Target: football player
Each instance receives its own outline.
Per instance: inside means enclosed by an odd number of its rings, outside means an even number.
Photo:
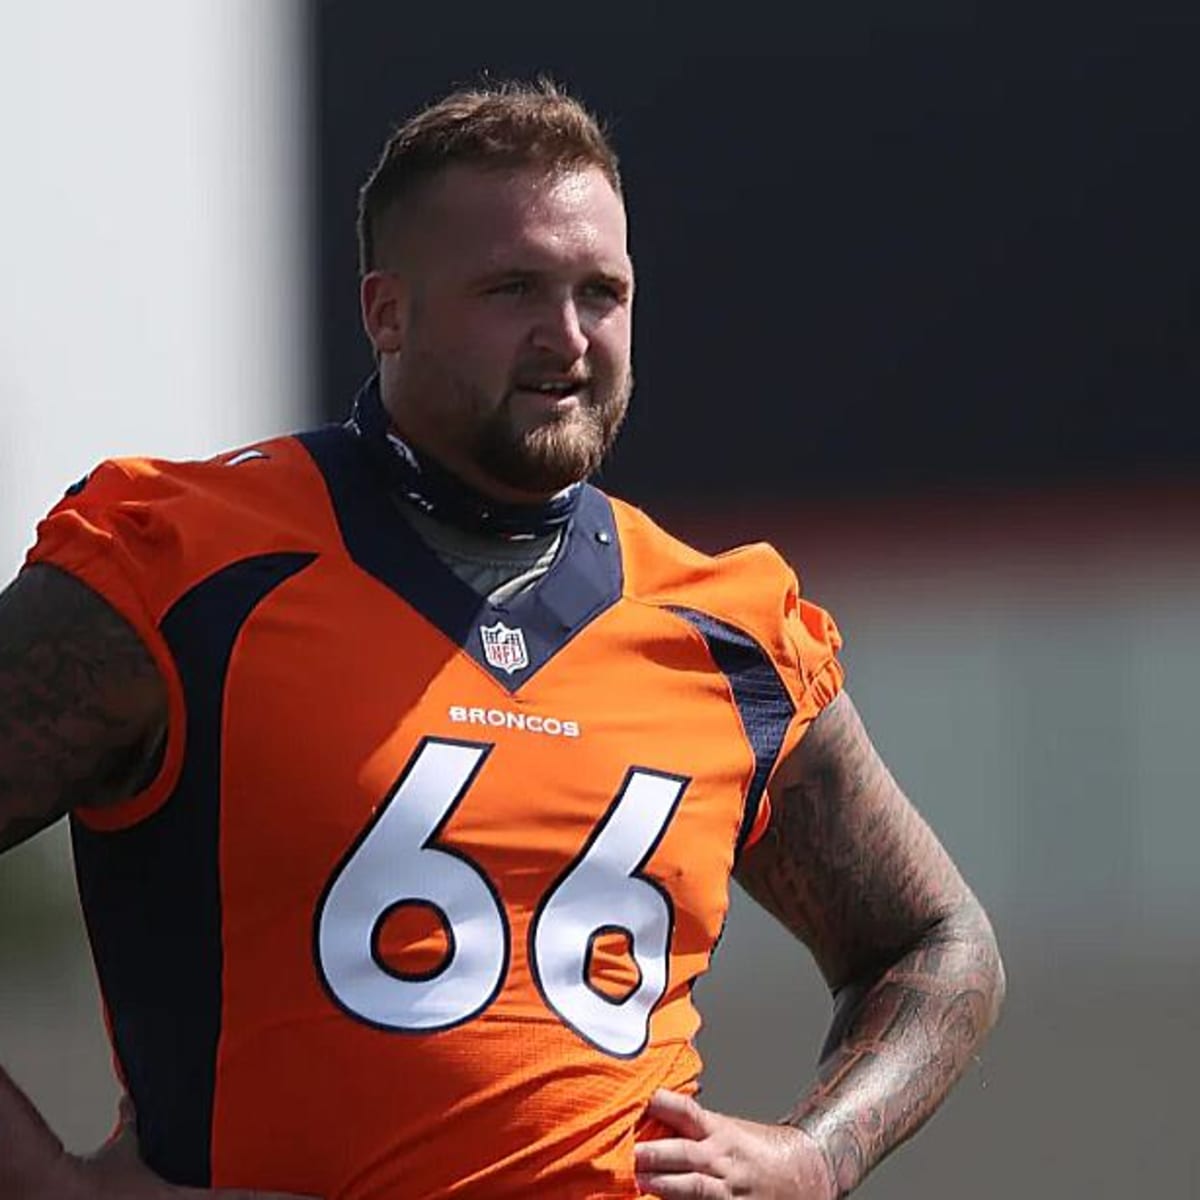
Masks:
[[[843,1197],[938,1107],[995,1020],[1004,982],[994,938],[980,903],[878,757],[843,686],[838,629],[769,546],[705,556],[588,482],[616,437],[630,397],[634,279],[617,160],[592,116],[550,84],[453,93],[395,132],[361,195],[362,318],[378,364],[343,423],[184,464],[125,458],[102,464],[43,520],[25,568],[0,601],[0,840],[8,846],[69,814],[79,887],[126,1099],[121,1136],[97,1159],[69,1156],[11,1082],[0,1077],[0,1195],[28,1197],[169,1197],[178,1186],[272,1190],[334,1198]],[[693,992],[723,928],[734,878],[809,948],[837,1001],[817,1076],[777,1124],[757,1123],[701,1106]]]

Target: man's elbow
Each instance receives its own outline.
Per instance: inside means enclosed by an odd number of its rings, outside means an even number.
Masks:
[[[1002,956],[993,926],[984,908],[972,894],[943,923],[939,935],[939,942],[952,941],[962,959],[960,970],[970,976],[970,980],[982,1001],[984,1024],[981,1035],[997,1022],[1006,994],[1007,980]]]

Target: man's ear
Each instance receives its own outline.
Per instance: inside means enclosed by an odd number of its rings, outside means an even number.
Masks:
[[[360,302],[363,325],[377,357],[402,350],[407,306],[407,286],[399,274],[383,271],[371,271],[364,276],[360,285]]]

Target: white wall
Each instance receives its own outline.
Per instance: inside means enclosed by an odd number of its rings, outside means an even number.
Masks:
[[[0,19],[0,143],[4,148],[4,184],[0,191],[0,575],[10,576],[30,538],[35,518],[96,460],[110,455],[143,453],[195,457],[296,424],[307,405],[308,359],[305,235],[305,56],[302,5],[285,0],[117,0],[39,0],[27,5],[7,4]]]

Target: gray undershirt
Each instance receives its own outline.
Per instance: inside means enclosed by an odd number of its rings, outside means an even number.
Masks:
[[[538,538],[510,540],[487,534],[468,532],[437,520],[406,503],[402,507],[403,514],[421,538],[456,576],[494,604],[504,604],[529,588],[548,571],[556,556],[562,537],[561,530]]]

